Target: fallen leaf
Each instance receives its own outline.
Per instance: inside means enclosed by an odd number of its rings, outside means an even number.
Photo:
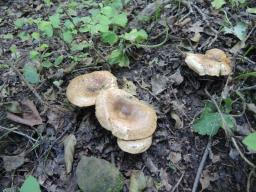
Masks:
[[[170,160],[173,162],[171,163],[177,164],[182,158],[181,153],[175,152],[171,152],[170,155]]]
[[[15,122],[23,124],[30,126],[38,125],[42,124],[42,120],[39,113],[36,108],[33,102],[34,101],[29,100],[25,100],[21,102],[22,106],[21,105],[22,111],[22,112],[21,116],[16,115],[12,113],[7,112],[7,118]]]
[[[74,156],[75,146],[77,142],[75,136],[72,134],[68,135],[64,140],[64,156],[66,167],[66,171],[68,175],[71,172],[72,168],[73,160]]]
[[[204,28],[200,26],[202,26],[202,22],[201,21],[197,21],[197,22],[191,25],[191,27],[186,31],[190,32],[199,33],[204,31]]]
[[[124,183],[124,179],[122,175],[116,167],[107,161],[105,160],[94,157],[90,157],[82,156],[81,160],[79,162],[76,170],[77,182],[79,187],[83,192],[87,192],[91,191],[96,192],[103,192],[107,191],[116,192],[121,191],[123,188]]]
[[[147,188],[153,186],[153,181],[151,177],[147,176],[145,176],[143,172],[138,170],[133,170],[132,173],[130,180],[129,192],[142,192]]]
[[[153,76],[151,79],[152,91],[154,95],[157,95],[166,89],[167,81],[168,83],[168,78],[165,76],[161,76],[157,74],[158,75]]]
[[[15,156],[0,156],[3,160],[4,167],[7,172],[15,170],[24,164],[25,160],[25,153],[23,152]]]
[[[166,171],[162,169],[160,171],[160,175],[161,181],[164,186],[167,192],[168,191],[172,191],[170,190],[174,187],[173,186],[169,184],[169,178],[168,180],[169,177]]]
[[[203,191],[203,190],[208,188],[210,184],[211,181],[214,181],[218,179],[219,177],[217,173],[210,173],[210,171],[208,170],[204,170],[202,173],[202,175],[200,179],[201,187],[201,191]]]
[[[171,81],[177,85],[179,85],[183,82],[184,78],[181,74],[179,68],[175,73],[170,76]]]

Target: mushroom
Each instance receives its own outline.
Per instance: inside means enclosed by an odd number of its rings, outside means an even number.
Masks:
[[[114,87],[118,88],[116,77],[111,74],[110,72],[106,71],[96,71],[94,72],[78,76],[71,80],[67,88],[66,93],[68,100],[73,104],[77,106],[82,107],[91,106],[95,104],[96,97],[99,93],[102,90]]]
[[[207,75],[214,76],[218,76],[222,75],[223,76],[228,75],[232,72],[232,68],[230,59],[225,53],[225,52],[219,49],[212,49],[205,52],[207,53],[204,54],[199,54],[187,53],[185,60],[185,61],[189,68],[190,68],[201,76]]]
[[[120,139],[125,140],[134,140],[143,139],[151,136],[154,132],[156,128],[157,117],[154,109],[144,102],[139,100],[130,94],[120,89],[115,88],[111,88],[100,92],[96,99],[96,116],[102,127],[103,127],[112,132],[113,135]]]
[[[146,138],[137,140],[132,140],[128,141],[120,139],[117,139],[117,143],[120,149],[124,151],[132,154],[136,154],[141,153],[145,151],[151,146],[152,142],[152,136]]]

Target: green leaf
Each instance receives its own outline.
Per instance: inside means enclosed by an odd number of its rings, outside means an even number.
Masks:
[[[116,14],[116,11],[110,6],[106,6],[102,8],[101,11],[102,14],[110,18],[111,17]]]
[[[247,24],[246,24],[242,22],[238,22],[234,27],[229,27],[225,26],[223,29],[225,34],[232,34],[234,35],[242,41],[245,40],[245,39],[247,35],[247,28],[248,28]]]
[[[43,32],[46,36],[50,38],[51,37],[53,36],[53,29],[51,23],[48,21],[40,21],[38,24],[38,26],[39,30]]]
[[[26,41],[30,39],[30,35],[26,32],[22,32],[18,34],[18,36],[22,41]]]
[[[31,35],[33,39],[38,40],[40,39],[40,35],[39,32],[33,32]]]
[[[212,136],[216,135],[220,127],[224,128],[221,116],[220,114],[216,112],[217,113],[208,113],[200,117],[192,126],[193,130],[201,135],[207,135],[212,137]],[[227,114],[222,114],[227,126],[227,128],[231,130],[234,129],[235,121],[233,117],[231,115]]]
[[[31,60],[35,60],[39,59],[39,54],[40,56],[39,52],[38,52],[34,50],[30,51],[29,55],[30,53],[30,58]]]
[[[0,35],[0,38],[7,39],[5,40],[13,39],[13,35],[10,33],[6,33],[8,34]]]
[[[108,44],[112,45],[118,41],[118,37],[114,32],[110,31],[106,32],[101,34],[101,38],[104,43],[108,43]]]
[[[36,178],[32,176],[28,176],[22,185],[20,189],[20,192],[41,192],[39,183],[38,182]]]
[[[213,0],[212,2],[212,6],[217,9],[219,9],[225,4],[226,4],[225,0]]]
[[[54,63],[55,67],[56,66],[62,63],[63,59],[64,59],[63,55],[58,56],[55,60]]]
[[[242,140],[243,144],[245,144],[248,148],[250,150],[256,151],[256,132],[252,132],[254,133],[251,133]]]
[[[68,43],[71,43],[73,39],[73,35],[71,31],[64,31],[63,34],[63,40]]]
[[[51,16],[50,15],[49,19],[51,23],[51,24],[53,27],[54,28],[59,28],[60,26],[60,15],[59,14],[55,14]]]
[[[127,16],[125,13],[120,13],[122,14],[117,15],[112,18],[112,23],[119,26],[124,27],[126,26],[128,21]]]
[[[132,43],[139,43],[145,40],[147,40],[148,36],[146,32],[143,30],[139,30],[139,31],[136,29],[132,29],[129,33],[125,33],[123,36],[124,39],[131,42]]]
[[[52,4],[51,0],[43,0],[46,5],[49,6]]]
[[[256,7],[252,8],[247,8],[246,11],[247,13],[256,14]]]
[[[90,47],[91,45],[87,43],[82,43],[84,42],[80,43],[77,43],[79,44],[73,43],[72,42],[71,51],[81,51],[86,48]]]
[[[22,28],[25,23],[26,23],[26,19],[24,18],[20,18],[14,21],[15,28],[16,27],[17,28]]]
[[[42,67],[46,68],[50,68],[54,66],[53,63],[52,63],[48,60],[47,60],[42,63]]]
[[[256,77],[256,72],[249,72],[241,74],[234,78],[237,79],[243,79],[251,77],[255,77],[254,78]]]
[[[112,51],[111,55],[108,58],[109,65],[110,64],[115,64],[121,67],[128,67],[129,65],[129,59],[125,53],[121,50],[119,49],[115,49],[117,50]]]
[[[37,74],[37,70],[34,66],[27,64],[26,64],[23,69],[23,73],[24,77],[29,83],[34,84],[38,84],[40,82],[40,78],[38,72]]]

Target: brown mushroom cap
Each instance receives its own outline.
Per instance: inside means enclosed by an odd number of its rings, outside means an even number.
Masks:
[[[117,81],[116,79],[110,72],[106,71],[96,71],[94,72],[78,76],[70,81],[70,82],[67,88],[66,93],[68,100],[73,104],[77,106],[82,107],[91,106],[95,104],[95,101],[97,96],[101,90],[107,89],[113,87],[117,87]]]
[[[120,139],[117,139],[117,143],[120,149],[124,151],[132,154],[136,154],[141,153],[145,151],[151,146],[152,142],[152,136],[149,137],[144,139],[134,140],[128,141]]]
[[[189,68],[190,68],[201,76],[205,75],[216,76],[224,75],[228,75],[232,72],[232,68],[230,59],[229,58],[222,50],[218,49],[212,49],[207,51],[205,55],[201,54],[199,54],[187,53],[185,60]]]
[[[156,128],[157,117],[155,112],[152,107],[142,101],[139,100],[130,94],[120,89],[113,88],[107,90],[101,91],[96,100],[96,116],[101,125],[108,130],[110,130],[114,136],[124,140],[133,140],[142,139],[151,136],[154,132]]]

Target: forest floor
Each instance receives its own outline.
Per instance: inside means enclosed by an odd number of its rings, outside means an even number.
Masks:
[[[241,74],[256,71],[256,15],[246,12],[247,7],[256,7],[255,1],[251,0],[245,6],[226,4],[218,10],[214,8],[209,0],[187,1],[160,1],[154,4],[150,1],[130,1],[122,10],[129,16],[126,31],[133,28],[144,29],[148,34],[148,39],[142,44],[155,45],[142,48],[131,46],[125,48],[130,61],[129,67],[121,67],[107,64],[104,59],[114,47],[102,44],[100,38],[87,36],[94,43],[93,47],[81,49],[83,60],[70,60],[71,56],[76,57],[70,51],[70,40],[63,40],[57,36],[46,38],[35,33],[35,26],[26,24],[20,27],[16,20],[20,18],[47,19],[61,5],[56,1],[49,2],[27,0],[14,2],[16,1],[0,1],[0,192],[7,188],[21,186],[27,175],[33,175],[40,183],[42,191],[56,192],[67,192],[78,191],[76,180],[75,169],[82,155],[98,157],[114,163],[125,177],[125,185],[123,191],[128,191],[131,170],[142,170],[144,174],[153,178],[155,184],[146,191],[192,191],[198,169],[205,150],[209,153],[205,161],[197,191],[244,191],[248,190],[256,192],[256,178],[250,167],[241,156],[222,128],[211,140],[211,145],[207,149],[208,136],[203,136],[191,130],[194,120],[198,118],[204,107],[206,101],[213,100],[219,101],[224,98],[230,98],[233,104],[230,113],[236,119],[236,130],[232,135],[245,157],[255,164],[256,156],[243,145],[242,141],[245,136],[256,130],[255,108],[247,110],[247,104],[256,104],[255,78],[234,78]],[[126,153],[118,148],[115,137],[109,132],[101,127],[96,118],[94,107],[82,108],[75,107],[69,103],[66,97],[66,88],[71,78],[97,70],[110,70],[117,77],[120,87],[132,82],[138,98],[151,104],[156,109],[158,118],[157,129],[154,134],[152,146],[145,153],[134,155]],[[184,52],[204,53],[211,48],[218,48],[224,51],[232,58],[233,70],[232,75],[221,77],[200,76],[186,66]],[[63,138],[70,133],[75,134],[77,142],[74,155],[73,170],[67,176],[65,168]],[[36,110],[43,122],[38,125],[31,126],[8,119],[6,115],[12,113],[27,115],[27,122],[36,121],[35,116]],[[36,67],[39,82],[34,82],[25,75],[24,66],[29,63]],[[234,32],[224,33],[222,28],[234,26],[240,22],[244,22],[246,35]],[[72,9],[77,11],[76,15],[87,15],[90,8],[89,1],[77,1],[79,6]],[[138,16],[142,13],[150,18],[146,21],[138,21]],[[39,50],[41,59],[36,60],[37,54],[32,55],[31,50]],[[42,52],[38,48],[43,44],[47,44],[48,48],[41,47]],[[53,59],[61,54],[60,62]],[[80,37],[78,33],[73,39],[78,41]],[[178,117],[179,126],[173,117]],[[92,0],[94,8],[98,4]],[[63,1],[62,6],[66,5],[72,7]],[[31,106],[37,108],[31,111]],[[4,162],[8,158],[9,164]],[[29,101],[27,106],[24,100]],[[44,62],[45,66],[39,66]]]

